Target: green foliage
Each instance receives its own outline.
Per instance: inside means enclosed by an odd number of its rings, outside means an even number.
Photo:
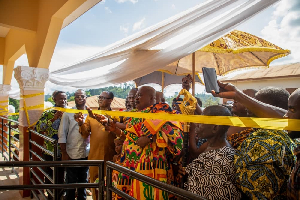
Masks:
[[[104,91],[109,91],[113,93],[115,97],[121,98],[125,99],[127,97],[128,93],[131,89],[135,87],[133,84],[124,83],[117,86],[112,86],[96,89],[92,89],[86,90],[86,93],[87,97],[98,95],[99,95]],[[70,101],[74,101],[74,92],[72,93],[66,92],[67,97],[67,101],[70,102]],[[52,100],[51,102],[53,102]]]
[[[204,92],[200,94],[196,94],[195,96],[201,99],[202,103],[202,107],[205,107],[203,108],[213,105],[218,105],[219,101],[219,98],[213,97],[211,94],[205,93]]]
[[[210,94],[204,93],[200,93],[202,94],[196,94],[195,96],[201,99],[202,103],[202,107],[206,107],[212,105],[218,105],[219,101],[219,98],[216,98],[214,97]],[[171,97],[167,97],[165,98],[167,103],[170,105],[172,104],[172,100],[178,96],[178,92],[174,92],[176,93],[172,96]]]
[[[19,112],[19,108],[20,100],[12,99],[14,98],[9,98],[9,105],[11,105],[15,107],[15,111],[16,113]]]
[[[54,106],[55,103],[53,99],[52,100],[52,96],[51,96],[47,99],[45,100],[49,102],[51,102]]]

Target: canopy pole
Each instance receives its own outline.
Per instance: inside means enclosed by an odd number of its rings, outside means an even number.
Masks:
[[[165,86],[164,82],[164,77],[165,79],[164,74],[164,72],[162,72],[162,94],[164,91],[164,84]]]
[[[196,63],[195,58],[195,51],[192,55],[192,95],[195,96],[195,61]]]

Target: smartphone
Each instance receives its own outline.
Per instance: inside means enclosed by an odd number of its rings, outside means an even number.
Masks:
[[[211,90],[213,90],[217,93],[219,93],[219,87],[217,81],[217,77],[215,68],[209,68],[203,67],[202,69],[204,80],[205,88],[207,93],[211,93]]]

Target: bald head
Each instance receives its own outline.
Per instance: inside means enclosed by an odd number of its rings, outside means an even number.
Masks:
[[[142,86],[137,92],[135,100],[136,106],[136,107],[138,110],[142,110],[156,103],[156,93],[155,89],[149,86]]]

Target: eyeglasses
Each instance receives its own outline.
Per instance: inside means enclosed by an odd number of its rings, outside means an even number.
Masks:
[[[98,96],[99,101],[100,100],[105,100],[110,99],[112,98],[108,98],[103,96]]]

